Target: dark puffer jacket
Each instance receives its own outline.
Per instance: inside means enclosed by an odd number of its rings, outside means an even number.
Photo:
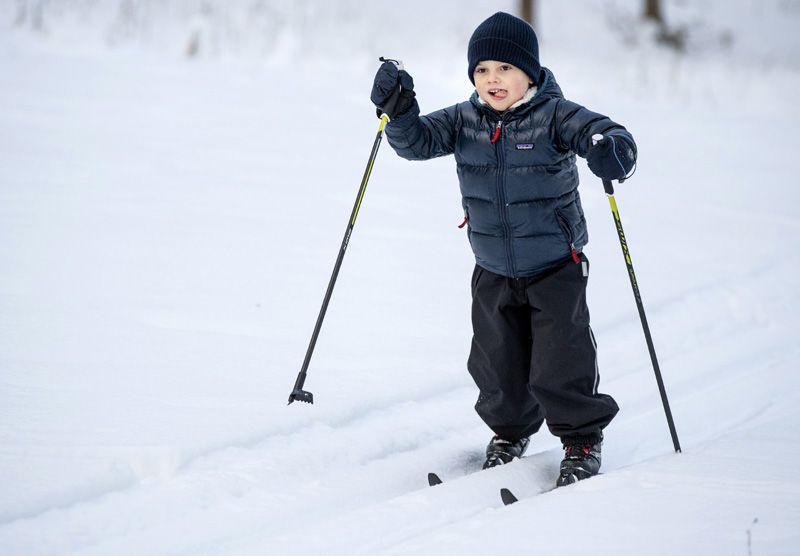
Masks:
[[[625,128],[606,117],[565,99],[551,72],[544,68],[545,77],[533,98],[516,108],[501,114],[479,102],[477,92],[467,101],[420,117],[416,100],[409,111],[387,124],[385,131],[390,144],[401,158],[420,160],[451,154],[455,156],[470,242],[478,265],[495,273],[510,277],[525,277],[534,275],[576,255],[588,241],[587,228],[577,189],[579,183],[575,154],[585,157],[592,144],[592,135],[599,133],[626,139],[635,153],[635,142]]]

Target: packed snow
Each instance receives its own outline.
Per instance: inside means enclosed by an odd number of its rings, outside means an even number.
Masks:
[[[800,125],[800,4],[797,0],[665,2],[667,23],[688,30],[684,53],[654,43],[654,29],[638,20],[641,1],[537,1],[541,61],[554,71],[567,97],[623,122],[637,139],[641,159],[633,179],[618,186],[616,196],[683,451],[675,454],[605,193],[581,161],[581,192],[589,226],[589,303],[599,347],[601,390],[615,396],[622,410],[606,432],[602,476],[552,491],[561,455],[560,442],[544,430],[534,437],[526,458],[501,468],[478,473],[490,432],[471,409],[478,393],[465,368],[471,335],[469,279],[474,263],[464,231],[453,159],[408,163],[382,144],[305,383],[315,404],[285,404],[302,362],[378,126],[368,95],[379,55],[401,58],[414,79],[423,112],[467,99],[466,43],[473,28],[497,9],[513,10],[517,2],[242,2],[46,2],[22,0],[0,6],[0,491],[0,553],[7,555],[487,554],[497,550],[524,553],[790,555],[800,543],[800,481],[793,465],[800,459],[800,342],[799,185],[793,140]],[[499,488],[508,486],[521,500],[504,508]],[[426,486],[431,470],[445,479],[439,487]]]

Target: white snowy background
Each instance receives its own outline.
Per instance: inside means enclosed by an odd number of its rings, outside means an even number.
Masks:
[[[616,396],[622,411],[605,433],[603,476],[550,493],[560,459],[559,441],[544,430],[534,438],[527,458],[496,470],[475,474],[490,433],[471,409],[477,394],[465,367],[471,337],[469,283],[473,261],[464,232],[453,159],[409,164],[382,145],[305,384],[317,403],[285,405],[308,343],[377,128],[369,93],[379,55],[404,59],[425,112],[467,99],[466,42],[475,26],[498,9],[514,10],[512,1],[309,1],[3,0],[0,4],[0,554],[11,555],[475,554],[797,554],[800,541],[800,380],[798,131],[800,124],[800,0],[666,1],[666,21],[689,32],[683,54],[653,42],[654,29],[639,22],[639,0],[538,0],[541,63],[553,69],[567,97],[624,123],[638,140],[638,172],[616,194],[684,453],[674,453],[606,197],[581,160],[582,194],[590,228],[590,306],[599,347],[602,390]],[[520,503],[503,508],[497,491],[504,485],[518,493]],[[438,471],[446,484],[428,488],[427,472]]]

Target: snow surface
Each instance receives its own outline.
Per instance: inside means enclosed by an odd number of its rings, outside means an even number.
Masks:
[[[796,554],[800,535],[800,484],[794,466],[800,456],[800,375],[798,371],[800,194],[793,143],[800,121],[799,1],[667,2],[666,17],[691,28],[689,50],[681,56],[650,43],[651,28],[635,23],[639,2],[540,2],[541,61],[554,70],[568,97],[624,122],[637,138],[641,160],[636,174],[616,194],[683,449],[677,456],[672,446],[603,188],[581,162],[582,194],[591,234],[589,299],[600,355],[603,391],[613,394],[623,409],[606,432],[602,477],[538,496],[553,485],[560,453],[558,440],[543,432],[534,438],[527,458],[491,472],[476,473],[489,432],[471,409],[477,393],[465,369],[470,337],[468,284],[473,262],[460,222],[460,201],[452,159],[410,164],[382,146],[309,371],[315,405],[285,404],[305,351],[377,127],[368,95],[378,55],[398,56],[414,76],[422,110],[432,110],[467,98],[464,46],[476,23],[513,2],[412,2],[397,16],[396,4],[341,2],[342,13],[310,3],[233,2],[224,36],[212,9],[192,15],[187,3],[139,2],[150,9],[139,33],[121,33],[112,3],[45,3],[42,27],[18,21],[21,2],[3,4],[0,37],[0,492],[0,553],[7,555],[485,554],[495,547],[533,555],[578,550],[599,554]],[[263,44],[236,26],[256,4],[287,14],[280,35]],[[503,508],[497,491],[508,485],[522,500]],[[213,46],[188,59],[185,46],[196,39]],[[428,471],[438,471],[446,484],[427,488]]]

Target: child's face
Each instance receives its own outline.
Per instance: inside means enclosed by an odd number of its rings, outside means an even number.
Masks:
[[[477,92],[480,98],[491,106],[496,111],[503,112],[523,97],[532,83],[529,77],[520,69],[508,63],[490,60],[480,62],[476,67],[473,75]]]

